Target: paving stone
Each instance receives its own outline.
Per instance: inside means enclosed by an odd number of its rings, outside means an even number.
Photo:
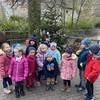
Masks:
[[[18,99],[17,99],[14,97],[14,93],[9,95],[3,95],[2,90],[2,85],[0,81],[0,100],[80,100],[84,100],[84,95],[81,93],[77,92],[75,87],[74,86],[77,82],[78,84],[78,76],[76,79],[72,81],[72,89],[70,93],[66,92],[62,92],[61,90],[62,86],[62,82],[60,79],[59,84],[58,83],[55,87],[55,91],[47,91],[49,92],[45,91],[45,85],[39,87],[33,88],[33,91],[29,92],[25,90],[26,94],[26,96],[22,97]],[[100,100],[100,79],[98,79],[98,80],[95,84],[95,94],[96,100]]]

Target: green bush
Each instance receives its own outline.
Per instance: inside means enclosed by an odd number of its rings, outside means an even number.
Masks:
[[[94,20],[88,19],[84,20],[81,20],[79,21],[77,26],[79,30],[80,29],[92,29],[94,26]]]
[[[100,27],[100,18],[97,18],[94,23],[95,23],[95,27],[98,28],[96,27]]]
[[[23,18],[24,17],[11,16],[10,18],[3,21],[2,20],[1,18],[0,23],[0,31],[28,31],[29,28],[27,27],[29,26],[28,23],[27,19]]]
[[[76,20],[74,18],[73,27],[75,29],[92,29],[94,27],[95,23],[95,19],[93,18],[89,18],[91,19],[86,19],[82,20],[84,19],[79,20],[78,24],[76,26]],[[70,17],[66,23],[66,25],[67,29],[71,29],[72,27],[72,21]]]
[[[52,23],[51,23],[47,20],[48,21],[45,20],[41,20],[41,24],[40,27],[41,29],[45,29],[50,32],[56,32],[61,28],[60,25],[59,25]]]

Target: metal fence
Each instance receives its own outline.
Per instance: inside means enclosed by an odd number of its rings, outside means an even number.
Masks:
[[[10,31],[5,31],[5,40],[10,43],[21,42],[25,41],[29,36],[29,33],[28,32],[24,32]]]
[[[87,36],[87,34],[83,36],[80,35],[83,34],[83,30],[75,30],[73,31],[74,35],[72,34],[62,34],[64,35],[60,34],[56,34],[52,36],[51,35],[51,40],[54,41],[57,39],[59,40],[55,42],[59,43],[58,45],[67,44],[73,44],[77,42],[80,42],[83,38]],[[6,31],[4,32],[5,34],[5,40],[8,42],[12,44],[13,43],[19,42],[23,42],[29,37],[29,33],[28,32],[24,32],[10,31]],[[92,37],[90,37],[94,43],[100,43],[100,40],[99,40],[95,38],[95,39]],[[59,37],[63,39],[64,39],[64,43],[60,44],[60,41],[61,42],[63,41],[58,39]],[[79,33],[77,36],[77,31]]]

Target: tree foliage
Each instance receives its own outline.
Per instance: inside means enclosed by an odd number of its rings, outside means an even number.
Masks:
[[[25,31],[28,31],[28,23],[27,19],[26,19],[22,17],[15,16],[11,16],[10,18],[3,21],[1,18],[0,25],[0,31],[23,31],[21,32]]]
[[[90,24],[92,19],[95,18],[94,12],[95,6],[94,8],[95,2],[97,0],[6,0],[9,1],[13,4],[12,5],[13,7],[15,3],[20,2],[23,4],[27,1],[28,1],[28,17],[29,25],[30,29],[29,27],[29,32],[31,33],[36,32],[34,33],[39,33],[40,28],[42,29],[46,29],[50,31],[54,31],[55,33],[60,29],[64,30],[69,29],[86,28],[84,27],[89,28],[87,27],[92,28],[93,26],[93,24]],[[66,17],[68,14],[68,12],[71,12],[70,16],[71,17],[66,19]],[[78,15],[76,16],[75,17],[75,12]],[[91,26],[88,26],[89,25]],[[81,26],[83,27],[80,27]]]
[[[45,28],[46,29],[50,32],[55,33],[61,28],[65,25],[63,25],[64,23],[64,18],[63,13],[64,15],[64,10],[65,8],[63,7],[66,7],[66,4],[64,0],[57,0],[59,1],[55,0],[48,0],[42,4],[42,9],[41,7],[42,12],[41,16],[42,14],[41,19],[41,28]]]
[[[41,0],[28,0],[28,15],[29,27],[30,25],[29,29],[30,33],[36,32],[34,33],[39,33],[40,27],[40,20],[41,14],[41,10],[40,6],[41,8],[40,1]]]

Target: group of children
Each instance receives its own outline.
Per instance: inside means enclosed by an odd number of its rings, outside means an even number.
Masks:
[[[85,93],[85,100],[95,100],[94,95],[94,89],[93,85],[94,83],[97,79],[100,73],[100,45],[98,44],[92,44],[91,40],[88,38],[86,38],[82,40],[81,43],[80,50],[76,52],[76,54],[78,57],[77,65],[79,70],[80,83],[78,85],[74,85],[78,88],[79,91],[84,91]]]
[[[100,63],[100,45],[96,44],[97,45],[90,46],[91,42],[89,38],[88,40],[87,38],[81,41],[81,43],[80,50],[76,52],[76,56],[73,51],[74,51],[72,47],[66,47],[61,57],[61,55],[60,51],[57,49],[57,45],[55,42],[51,42],[50,45],[43,43],[38,46],[35,38],[31,38],[25,50],[24,51],[21,45],[16,45],[12,50],[8,43],[3,43],[1,48],[0,51],[0,79],[2,79],[3,86],[4,90],[4,93],[8,94],[12,92],[13,89],[12,86],[13,83],[16,98],[18,98],[25,95],[24,86],[29,90],[30,90],[35,86],[41,86],[42,82],[41,80],[46,80],[46,91],[52,90],[53,91],[55,90],[54,85],[57,84],[57,77],[59,74],[63,82],[63,88],[60,90],[65,91],[71,91],[71,80],[76,77],[77,71],[77,65],[79,69],[80,83],[79,85],[76,85],[79,91],[83,91],[87,89],[87,93],[85,99],[86,100],[93,100],[94,95],[93,90],[93,84],[99,75],[100,71],[100,67],[99,69]]]

